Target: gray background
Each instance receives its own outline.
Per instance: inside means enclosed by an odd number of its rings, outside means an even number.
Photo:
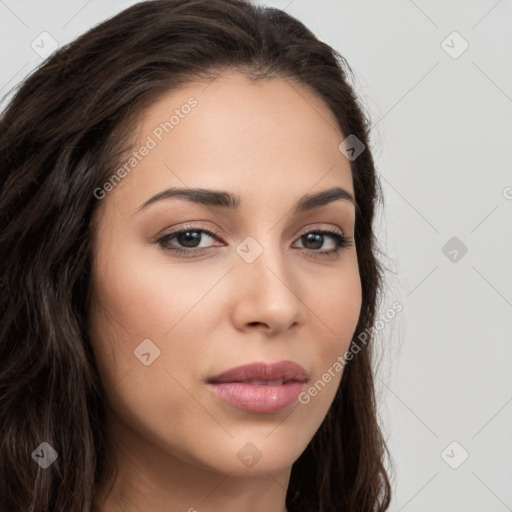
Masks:
[[[512,509],[512,275],[509,268],[512,258],[512,0],[449,1],[403,0],[385,1],[286,0],[259,2],[278,7],[302,20],[313,32],[345,56],[357,76],[354,85],[373,122],[372,149],[385,194],[385,207],[377,222],[378,235],[386,255],[387,287],[378,319],[397,301],[404,308],[378,332],[377,342],[382,358],[377,370],[380,416],[396,469],[391,511],[418,512],[500,512]],[[71,40],[94,25],[136,2],[88,0],[49,1],[0,0],[0,96],[4,95],[42,61],[41,54]]]

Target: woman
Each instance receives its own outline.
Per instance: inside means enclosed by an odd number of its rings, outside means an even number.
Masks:
[[[38,511],[239,510],[262,511],[385,511],[389,506],[391,488],[383,459],[388,452],[377,421],[371,361],[371,336],[353,352],[357,335],[371,330],[383,279],[371,221],[381,193],[367,139],[369,124],[346,77],[347,62],[298,21],[280,10],[255,6],[243,0],[156,0],[137,3],[59,50],[25,81],[1,116],[0,157],[2,178],[0,195],[1,299],[1,511]]]

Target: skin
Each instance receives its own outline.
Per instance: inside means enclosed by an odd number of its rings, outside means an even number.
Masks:
[[[344,138],[329,110],[308,88],[280,79],[251,82],[239,73],[227,73],[209,83],[193,83],[167,94],[146,111],[135,133],[137,149],[161,122],[193,96],[199,102],[99,204],[94,218],[93,241],[93,298],[89,318],[91,340],[109,404],[108,431],[120,473],[110,493],[98,490],[96,502],[102,512],[132,511],[283,512],[292,463],[300,456],[326,416],[343,373],[339,371],[306,406],[297,401],[281,412],[262,414],[242,410],[220,400],[205,386],[206,379],[236,366],[257,361],[272,362],[291,359],[307,370],[309,387],[349,348],[361,310],[361,285],[354,238],[355,208],[348,200],[339,200],[295,216],[292,209],[302,196],[338,186],[354,194],[349,162],[337,147]],[[169,187],[197,187],[228,191],[240,196],[240,211],[199,205],[178,197],[164,199],[137,211],[146,200]],[[214,237],[198,234],[200,247],[212,247],[199,256],[187,257],[171,252],[168,247],[189,248],[178,236],[162,245],[156,239],[190,223],[197,229],[218,230]],[[302,236],[310,231],[334,228],[353,242],[336,255],[313,257],[336,246],[336,240],[327,235],[316,244]],[[264,251],[250,265],[235,250],[247,236],[253,237]],[[133,352],[147,338],[159,348],[161,355],[146,367]],[[236,455],[250,441],[262,456],[249,468]]]

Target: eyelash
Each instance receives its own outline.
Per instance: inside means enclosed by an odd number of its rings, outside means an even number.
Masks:
[[[193,257],[204,252],[214,247],[181,249],[174,247],[165,246],[165,243],[180,234],[191,231],[205,234],[213,238],[217,238],[218,234],[216,232],[204,229],[197,226],[189,225],[165,235],[156,241],[163,249],[185,257]],[[327,235],[334,239],[337,245],[335,249],[321,251],[319,250],[305,250],[314,257],[327,257],[339,254],[341,250],[352,245],[352,240],[341,234],[336,230],[330,228],[321,230],[313,230],[302,234],[299,239],[310,234]]]

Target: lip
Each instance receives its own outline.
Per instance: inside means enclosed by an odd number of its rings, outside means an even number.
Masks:
[[[209,378],[207,382],[212,383],[228,383],[245,382],[253,380],[268,381],[278,380],[282,378],[286,381],[291,381],[306,382],[308,376],[306,371],[303,367],[296,363],[291,361],[281,361],[276,363],[256,362],[236,367],[216,376]]]
[[[238,408],[257,413],[273,413],[281,411],[295,402],[303,390],[308,379],[307,373],[303,367],[291,361],[281,361],[277,363],[271,364],[259,362],[236,367],[207,380],[207,387],[219,398]],[[250,384],[249,381],[275,381],[283,379],[283,383],[274,385],[260,384]]]

